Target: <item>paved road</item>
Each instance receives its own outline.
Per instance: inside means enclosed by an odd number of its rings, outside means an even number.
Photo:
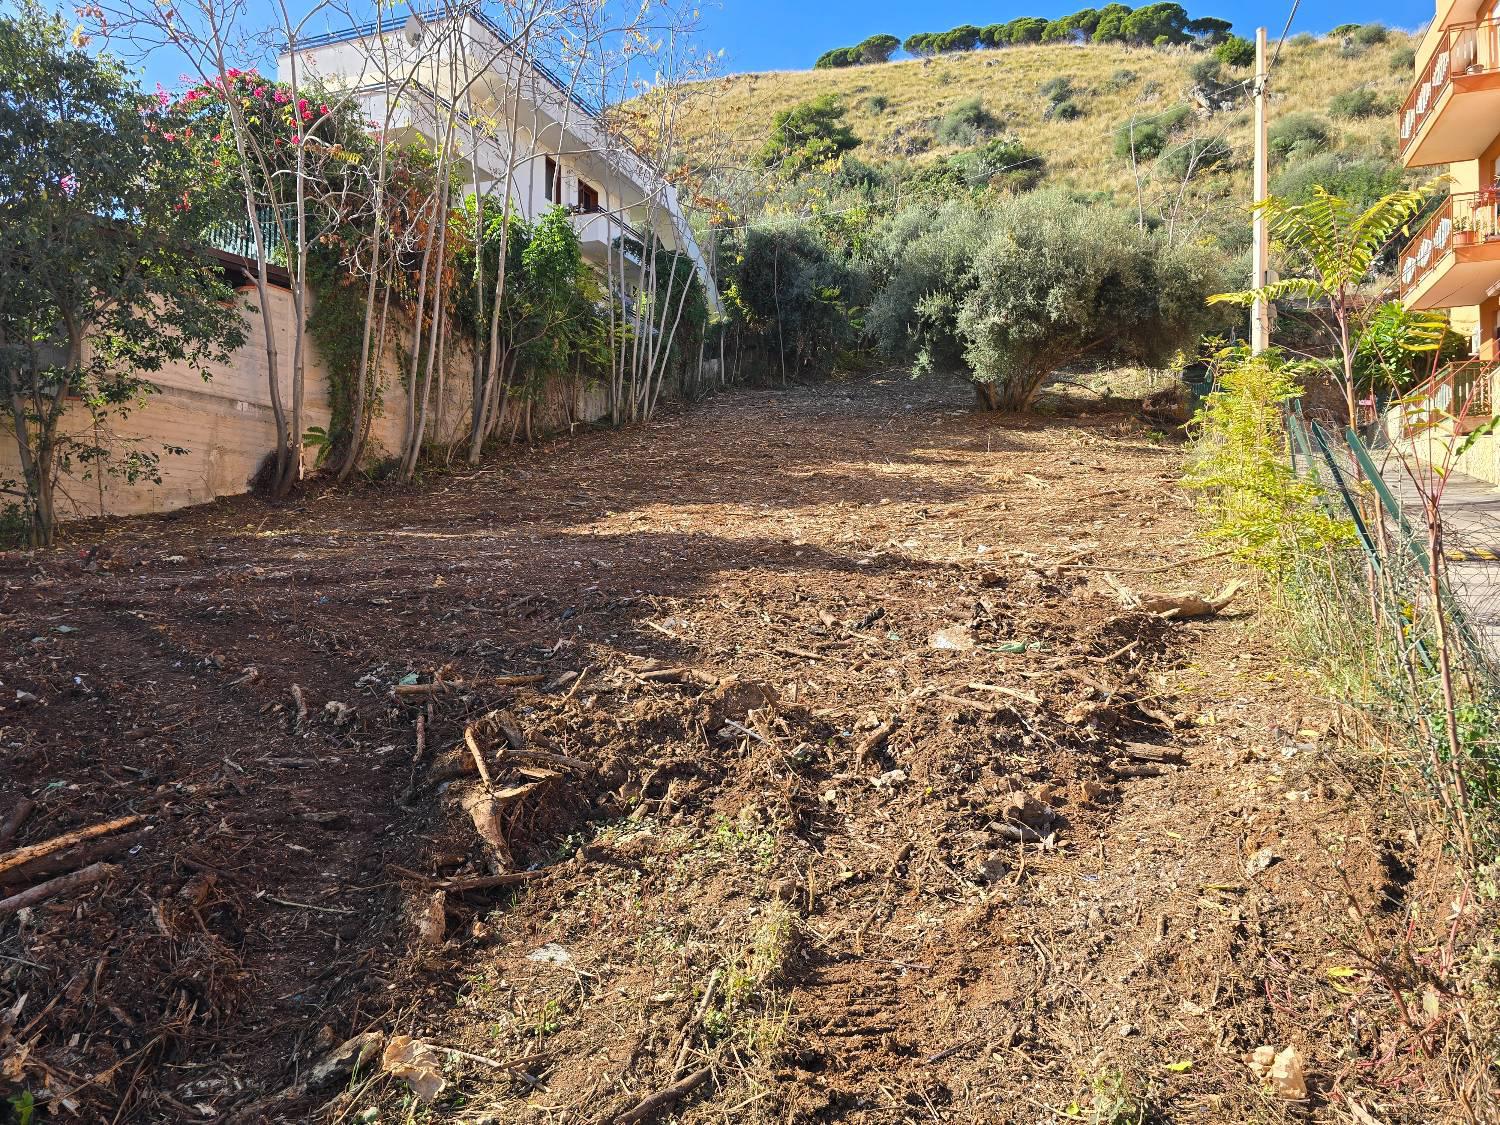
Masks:
[[[1456,594],[1464,604],[1472,624],[1496,659],[1500,661],[1500,490],[1488,482],[1456,472],[1451,475],[1442,497],[1449,576]],[[1398,498],[1420,518],[1421,504],[1413,485],[1399,467],[1392,464],[1385,467],[1384,477]]]

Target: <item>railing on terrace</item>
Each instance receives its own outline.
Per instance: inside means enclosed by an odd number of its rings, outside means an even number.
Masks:
[[[1431,110],[1456,75],[1500,70],[1500,20],[1493,20],[1457,25],[1444,31],[1431,58],[1403,105],[1400,116],[1400,144],[1403,155],[1412,144]]]
[[[1478,244],[1500,239],[1500,192],[1488,190],[1449,196],[1428,221],[1419,234],[1407,244],[1401,255],[1399,270],[1400,291],[1403,297],[1424,282],[1449,252],[1458,247]]]
[[[1467,432],[1488,421],[1493,415],[1492,384],[1500,362],[1480,359],[1466,359],[1446,364],[1408,397],[1412,399],[1429,401],[1434,409],[1442,415],[1453,419],[1456,432]],[[1416,426],[1410,419],[1405,429],[1408,437],[1422,428],[1427,415],[1424,409],[1419,407],[1415,414]]]
[[[216,224],[207,231],[205,240],[210,247],[248,260],[253,263],[257,260],[255,240],[248,218]],[[281,231],[283,223],[289,233],[295,238],[295,205],[284,205],[282,223],[278,223],[270,205],[262,205],[257,210],[257,219],[268,262],[283,266],[287,264]]]

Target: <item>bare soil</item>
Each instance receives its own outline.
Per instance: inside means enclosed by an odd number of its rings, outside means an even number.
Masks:
[[[1456,1113],[1430,1062],[1441,1034],[1388,1019],[1386,946],[1414,922],[1404,900],[1426,838],[1378,773],[1334,753],[1329,714],[1247,594],[1214,619],[1178,622],[1131,608],[1121,593],[1219,587],[1177,483],[1182,450],[1127,414],[1022,419],[975,416],[963,387],[881,378],[828,386],[734,393],[628,433],[581,433],[419,485],[319,492],[281,509],[246,498],[166,517],[76,529],[74,547],[3,562],[0,817],[24,796],[38,804],[12,847],[120,816],[142,817],[111,878],[0,920],[0,1085],[83,1121],[1140,1121],[1350,1120],[1431,1121]],[[320,1080],[313,1068],[338,1044],[366,1031],[432,1045],[431,1105],[378,1062]],[[1261,1045],[1301,1052],[1307,1097],[1278,1097],[1244,1062]],[[487,792],[463,736],[474,722],[475,745],[496,792],[498,847],[481,841],[468,808]],[[499,871],[523,872],[511,885],[464,888]],[[0,872],[0,895],[36,882]]]

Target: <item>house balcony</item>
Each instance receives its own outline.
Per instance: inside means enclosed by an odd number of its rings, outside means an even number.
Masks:
[[[579,239],[584,257],[599,266],[608,266],[612,254],[617,258],[622,255],[627,263],[640,267],[640,248],[643,244],[643,236],[638,230],[617,216],[604,211],[574,211],[570,217]]]
[[[1436,47],[1400,111],[1400,156],[1407,167],[1439,165],[1477,159],[1500,131],[1500,19],[1451,26],[1439,32]]]
[[[1410,437],[1432,425],[1439,424],[1457,436],[1471,433],[1488,423],[1493,415],[1493,385],[1500,363],[1481,359],[1466,359],[1445,364],[1424,384],[1407,397],[1410,402],[1431,404],[1410,409],[1404,436]]]
[[[1402,251],[1398,271],[1401,300],[1408,308],[1426,310],[1478,305],[1500,290],[1500,193],[1489,191],[1451,195]]]

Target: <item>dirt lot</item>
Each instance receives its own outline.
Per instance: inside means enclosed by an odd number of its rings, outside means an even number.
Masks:
[[[1176,482],[1182,451],[1130,416],[1011,420],[973,416],[963,388],[881,378],[820,388],[736,393],[630,433],[585,433],[402,491],[383,486],[271,508],[251,499],[79,533],[68,549],[4,562],[0,813],[36,801],[12,848],[116,818],[139,817],[84,846],[117,869],[95,884],[0,919],[0,1089],[26,1090],[64,1119],[95,1121],[1055,1121],[1439,1120],[1450,1109],[1412,1030],[1379,1019],[1380,943],[1409,921],[1403,901],[1423,840],[1397,803],[1374,815],[1381,778],[1329,754],[1329,717],[1246,597],[1205,622],[1171,621],[1128,606],[1121,593],[1219,586]],[[1244,1058],[1257,1047],[1297,1048],[1308,1090],[1263,1083]],[[0,894],[35,884],[46,863],[0,871]]]

